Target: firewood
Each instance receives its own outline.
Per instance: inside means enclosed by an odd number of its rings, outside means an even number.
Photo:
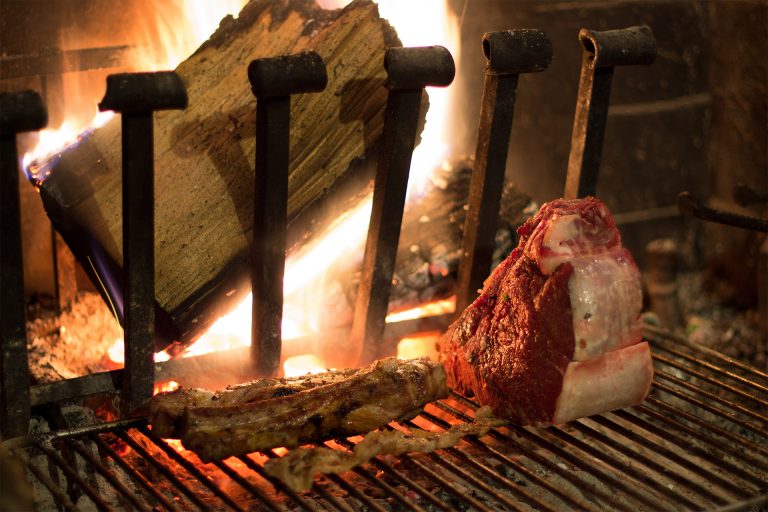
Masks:
[[[255,103],[245,71],[253,59],[315,50],[323,57],[329,75],[325,92],[294,96],[291,101],[291,117],[288,219],[293,219],[324,195],[349,172],[352,163],[371,156],[381,135],[387,93],[383,63],[385,48],[401,45],[392,27],[379,17],[376,5],[369,0],[356,0],[342,10],[324,11],[312,0],[251,0],[236,19],[226,18],[212,37],[176,69],[189,91],[189,107],[183,111],[166,111],[155,114],[155,214],[156,302],[171,321],[174,339],[192,340],[249,289],[247,260],[252,228],[255,127]],[[122,265],[121,178],[121,121],[116,117],[51,163],[49,176],[41,185],[41,196],[51,217],[86,268],[90,268],[91,241],[95,241],[118,266]]]

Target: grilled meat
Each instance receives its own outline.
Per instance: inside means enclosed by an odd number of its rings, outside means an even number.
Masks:
[[[642,296],[639,272],[629,252],[621,246],[620,237],[610,213],[603,203],[593,197],[580,200],[556,200],[546,204],[517,231],[521,237],[519,245],[486,281],[478,299],[465,310],[443,337],[439,345],[450,386],[460,392],[476,396],[481,404],[490,406],[497,415],[520,424],[559,424],[581,417],[635,404],[643,400],[649,389],[653,373],[649,346],[641,340],[639,318]]]
[[[263,379],[231,386],[219,391],[195,388],[183,388],[158,394],[150,401],[149,410],[150,422],[155,433],[164,438],[179,438],[182,421],[186,410],[195,407],[218,407],[233,406],[257,402],[277,397],[290,395],[308,389],[342,380],[354,374],[357,370],[348,369],[339,371],[333,371],[288,378],[275,378]]]
[[[209,461],[280,446],[295,447],[303,444],[364,433],[382,426],[391,421],[414,418],[426,403],[446,397],[448,393],[443,366],[426,358],[404,361],[390,358],[381,360],[342,379],[287,395],[232,405],[187,407],[179,424],[178,433],[185,447],[197,453],[202,460]],[[153,399],[156,407],[162,407],[162,394]]]

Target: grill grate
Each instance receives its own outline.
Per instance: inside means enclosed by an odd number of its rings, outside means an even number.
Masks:
[[[721,354],[690,345],[686,340],[649,327],[645,332],[653,347],[656,375],[650,398],[636,407],[575,421],[563,426],[541,428],[512,426],[494,430],[481,439],[465,438],[458,446],[429,454],[411,454],[398,457],[383,456],[342,475],[319,475],[311,491],[297,494],[263,472],[264,461],[281,455],[280,450],[227,459],[218,463],[203,464],[187,451],[181,455],[171,443],[156,437],[141,418],[5,442],[28,469],[28,479],[41,489],[35,504],[40,510],[53,501],[65,510],[80,510],[86,503],[105,510],[376,510],[649,510],[750,510],[768,503],[768,457],[767,374]],[[473,417],[477,405],[462,396],[455,396],[429,405],[416,419],[386,428],[406,430],[417,427],[438,431]],[[329,447],[348,450],[359,438],[326,442]]]

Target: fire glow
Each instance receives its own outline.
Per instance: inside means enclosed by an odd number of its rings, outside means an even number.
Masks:
[[[343,213],[322,237],[318,237],[287,257],[284,283],[285,299],[282,329],[283,339],[287,342],[316,333],[322,328],[321,321],[324,315],[321,307],[325,286],[324,271],[342,258],[362,260],[363,250],[371,209],[370,195],[347,212]],[[237,15],[247,0],[234,0],[211,2],[204,0],[178,0],[174,2],[153,3],[149,9],[155,13],[151,21],[137,23],[137,41],[145,41],[139,62],[135,63],[135,70],[150,71],[174,68],[211,35],[226,14]],[[445,0],[378,0],[379,11],[395,28],[404,46],[443,45],[449,49],[458,62],[458,20],[450,13]],[[426,115],[426,124],[413,155],[408,190],[408,199],[413,199],[424,191],[434,170],[443,164],[448,149],[447,134],[451,89],[429,88],[430,107]],[[250,345],[251,297],[250,293],[244,300],[220,319],[181,355],[188,357]],[[46,170],[36,163],[49,159],[109,119],[110,114],[100,114],[81,123],[73,112],[59,128],[41,131],[38,146],[24,156],[23,164],[32,179],[44,179]],[[417,317],[453,310],[453,304],[444,301],[391,315],[386,321]],[[313,355],[284,366],[284,375],[325,370],[324,363]],[[107,356],[118,366],[123,365],[123,342],[118,339]],[[351,0],[317,0],[321,6],[328,9],[344,7]],[[156,353],[156,362],[169,359],[169,353]],[[102,96],[93,90],[91,96],[98,99]]]

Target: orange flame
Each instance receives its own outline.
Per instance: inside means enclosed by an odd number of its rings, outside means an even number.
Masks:
[[[325,270],[341,258],[359,258],[367,230],[372,200],[368,197],[355,207],[341,216],[322,238],[311,242],[287,259],[284,285],[285,299],[282,330],[284,341],[318,332],[321,328],[321,305]],[[224,15],[239,12],[246,0],[176,0],[172,2],[157,2],[150,4],[156,13],[152,22],[139,27],[146,49],[135,69],[152,70],[173,68],[208,38]],[[419,46],[440,44],[447,47],[458,62],[459,54],[458,19],[452,16],[445,0],[378,0],[379,11],[396,29],[404,46]],[[447,131],[452,88],[428,90],[430,106],[420,144],[413,153],[409,185],[409,198],[413,198],[424,190],[429,177],[447,156]],[[184,356],[192,356],[250,345],[251,299],[250,294],[227,315],[223,316],[185,352]],[[33,161],[57,145],[73,139],[83,127],[62,125],[56,134],[41,134],[41,145],[25,157],[25,168],[35,169]],[[434,305],[426,305],[407,312],[392,313],[386,320],[392,322],[433,314],[440,314],[453,309],[455,302],[440,301]],[[110,352],[110,359],[122,364],[122,340],[118,340]],[[285,368],[286,374],[295,371],[305,372],[323,368],[323,362],[318,360],[299,369]],[[323,8],[338,8],[347,5],[350,0],[318,0]],[[156,361],[169,359],[168,353],[156,354]]]
[[[220,20],[229,14],[236,15],[248,0],[166,0],[162,2],[152,2],[140,7],[141,13],[152,12],[154,16],[136,16],[134,41],[137,48],[137,58],[124,71],[154,71],[174,68],[210,37],[219,24]],[[64,98],[60,100],[64,109],[64,121],[58,126],[53,126],[39,132],[37,144],[22,157],[22,165],[31,180],[45,179],[46,175],[40,175],[41,163],[51,159],[68,147],[78,142],[84,132],[88,132],[105,124],[112,116],[111,112],[97,112],[97,103],[103,95],[103,84],[93,87],[92,78],[83,73],[69,73],[62,75],[66,95],[71,98],[70,91],[81,97],[69,104]],[[62,48],[71,49],[71,42],[61,41]],[[90,105],[84,110],[83,105]],[[54,106],[48,104],[49,110]]]

